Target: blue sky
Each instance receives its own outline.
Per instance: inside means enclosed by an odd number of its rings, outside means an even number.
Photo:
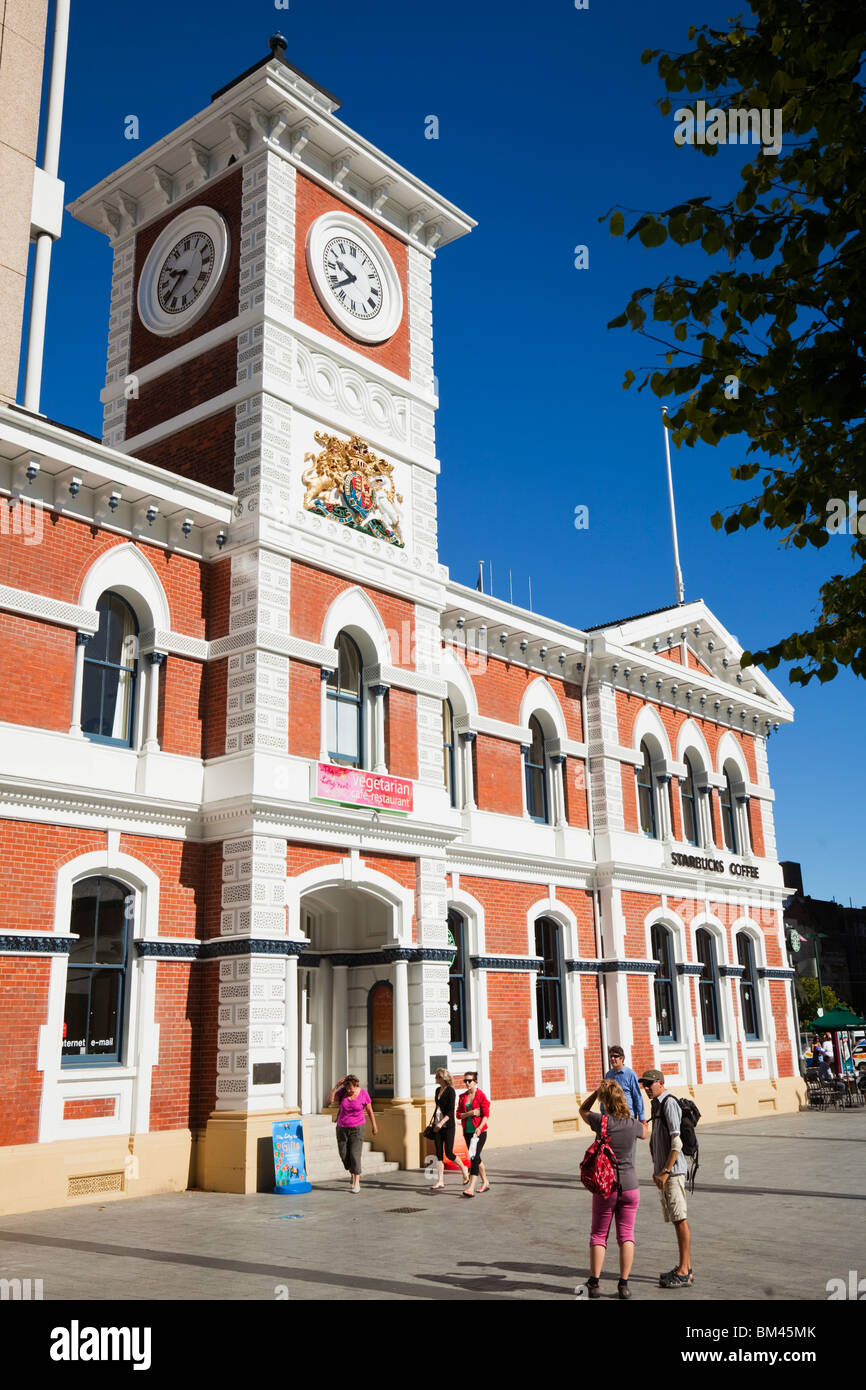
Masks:
[[[626,368],[657,367],[656,347],[625,330],[606,329],[636,286],[654,284],[670,271],[704,276],[716,267],[699,251],[655,250],[611,237],[599,218],[613,206],[660,210],[690,195],[725,195],[751,152],[728,147],[712,160],[673,143],[674,118],[657,113],[661,80],[639,60],[644,47],[684,50],[690,23],[723,24],[732,3],[593,0],[579,12],[571,1],[408,4],[403,0],[291,0],[287,10],[261,0],[212,0],[194,15],[168,0],[152,0],[145,6],[74,0],[60,169],[70,200],[208,104],[212,93],[267,53],[267,37],[278,27],[288,39],[288,59],[342,99],[340,118],[477,219],[476,231],[441,251],[433,269],[436,369],[439,381],[440,555],[456,580],[474,584],[479,558],[493,563],[496,594],[505,598],[510,567],[516,602],[526,605],[530,575],[535,610],[584,627],[674,601],[660,408],[655,396],[620,389]],[[743,645],[754,648],[813,622],[819,582],[850,565],[845,539],[833,536],[823,551],[787,551],[762,527],[730,538],[713,532],[708,517],[750,494],[728,474],[744,455],[741,443],[673,453],[685,597],[703,597]],[[772,677],[796,707],[797,723],[769,740],[779,857],[801,860],[807,893],[866,903],[859,740],[866,687],[845,673],[826,687],[792,687],[781,669]],[[110,275],[109,243],[67,217],[53,257],[42,409],[50,418],[100,434]],[[124,140],[124,117],[139,116],[141,142]],[[575,505],[589,506],[589,530],[574,529]],[[576,245],[589,247],[589,270],[574,269]],[[424,138],[428,115],[439,117],[439,139]]]

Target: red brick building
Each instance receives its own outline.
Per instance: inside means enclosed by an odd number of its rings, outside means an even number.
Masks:
[[[15,409],[0,408],[0,877],[0,1042],[5,1088],[0,1123],[0,1208],[199,1186],[246,1192],[267,1181],[267,1138],[274,1119],[319,1113],[335,1077],[357,1071],[380,1110],[380,1148],[415,1167],[437,1064],[474,1068],[495,1106],[497,1143],[574,1133],[578,1094],[597,1078],[607,1043],[621,1041],[633,1066],[661,1065],[676,1087],[693,1091],[708,1119],[796,1107],[796,1067],[766,740],[792,709],[701,601],[582,631],[450,582],[437,550],[431,268],[436,252],[471,229],[472,220],[339,122],[336,99],[289,65],[278,48],[191,120],[75,201],[74,215],[111,239],[114,261],[102,443]]]

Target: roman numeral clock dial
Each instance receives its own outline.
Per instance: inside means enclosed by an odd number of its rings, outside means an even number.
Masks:
[[[181,332],[207,312],[220,288],[228,264],[229,234],[225,221],[216,211],[205,206],[186,210],[163,229],[151,249],[143,266],[138,287],[138,310],[143,323],[154,334],[165,336]]]
[[[328,315],[348,335],[365,343],[385,342],[395,332],[402,318],[402,293],[396,269],[384,246],[364,223],[346,213],[329,213],[317,219],[308,232],[306,250],[308,272],[319,301]]]
[[[159,303],[167,313],[181,313],[198,299],[208,284],[215,264],[213,240],[206,233],[196,231],[178,242],[166,258],[159,276],[157,290]]]

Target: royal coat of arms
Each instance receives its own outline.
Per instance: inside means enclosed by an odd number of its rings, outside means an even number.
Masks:
[[[398,506],[404,499],[396,492],[392,464],[374,454],[366,442],[356,435],[347,440],[317,431],[314,438],[323,448],[319,454],[307,453],[303,461],[311,465],[301,474],[305,487],[304,508],[329,517],[340,523],[400,547],[404,547]]]

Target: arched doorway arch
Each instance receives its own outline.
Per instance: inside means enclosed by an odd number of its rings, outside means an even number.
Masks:
[[[355,1073],[371,1095],[388,1100],[399,1096],[398,1078],[408,1092],[408,1009],[406,932],[411,923],[413,893],[379,874],[347,881],[337,868],[308,875],[298,900],[298,926],[307,943],[298,955],[299,1021],[299,1095],[302,1114],[320,1112],[334,1083],[348,1073]],[[371,1007],[377,985],[390,988],[391,1038],[387,1038],[385,990],[380,990],[378,1011]],[[398,1044],[403,1037],[403,1056]]]

